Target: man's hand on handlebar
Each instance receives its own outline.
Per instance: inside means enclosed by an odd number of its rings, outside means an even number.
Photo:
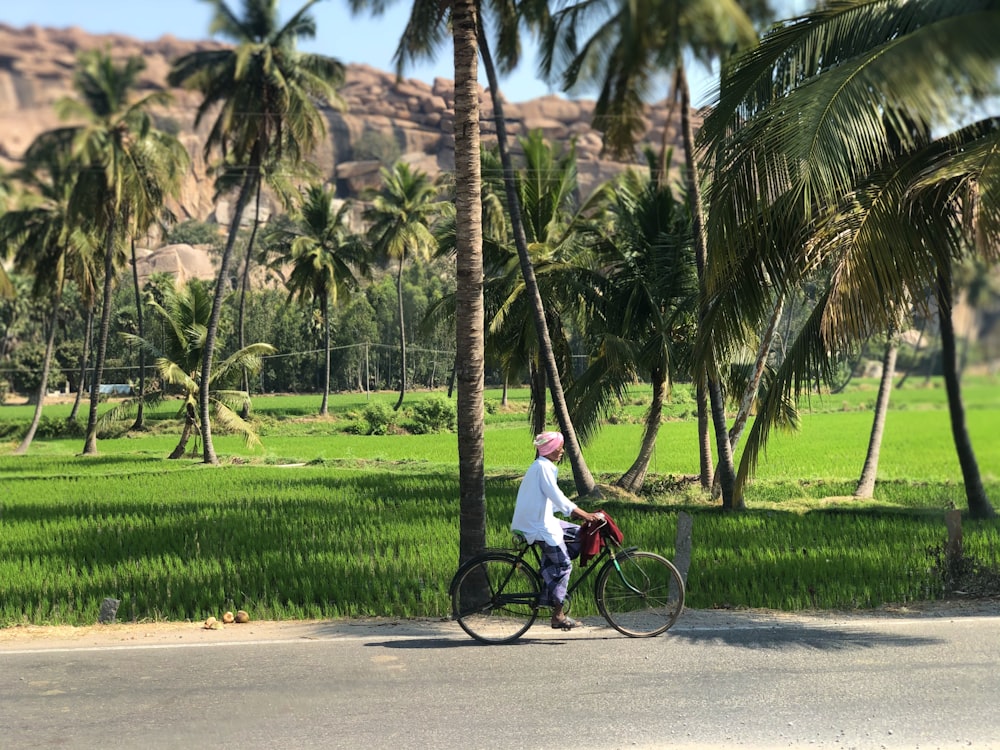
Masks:
[[[603,513],[590,513],[578,507],[573,511],[573,515],[582,520],[589,522],[601,521],[605,518]]]

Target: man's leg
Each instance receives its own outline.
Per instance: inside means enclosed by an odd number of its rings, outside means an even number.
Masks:
[[[568,585],[572,568],[572,563],[565,544],[557,546],[544,545],[541,567],[541,572],[549,600],[553,607],[552,620],[553,624],[560,622],[565,619],[562,611],[567,592]]]

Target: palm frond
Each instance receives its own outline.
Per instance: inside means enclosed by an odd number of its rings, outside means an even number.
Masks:
[[[249,448],[261,446],[261,441],[252,424],[242,419],[239,415],[229,404],[235,405],[237,409],[242,407],[244,402],[250,401],[246,393],[242,393],[243,400],[233,392],[216,392],[212,401],[214,422],[223,430],[242,435],[245,445]]]

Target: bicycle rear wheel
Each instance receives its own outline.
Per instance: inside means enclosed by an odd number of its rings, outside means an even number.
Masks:
[[[670,561],[654,552],[634,551],[621,554],[604,566],[595,585],[595,598],[600,612],[612,627],[629,637],[650,637],[663,633],[672,626],[682,611],[684,602],[684,585],[680,574]]]
[[[453,616],[465,632],[477,640],[491,644],[514,641],[530,628],[537,616],[541,582],[537,573],[522,561],[511,555],[500,553],[489,553],[474,558],[462,566],[453,580],[451,591]]]

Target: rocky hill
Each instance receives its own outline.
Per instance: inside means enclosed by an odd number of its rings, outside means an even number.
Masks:
[[[348,106],[344,112],[327,109],[328,139],[313,159],[326,181],[336,183],[340,196],[354,196],[364,187],[377,183],[379,162],[372,158],[372,145],[386,148],[429,174],[453,170],[453,81],[439,78],[430,83],[412,79],[397,80],[393,74],[362,65],[352,65],[341,93]],[[220,43],[182,41],[167,35],[151,42],[118,35],[91,35],[77,28],[55,29],[31,26],[18,29],[0,23],[0,166],[11,168],[38,133],[60,124],[52,105],[61,97],[72,94],[72,75],[77,54],[93,47],[108,48],[117,56],[141,55],[147,63],[140,84],[144,90],[163,89],[172,61],[193,50],[223,47]],[[566,143],[576,139],[581,190],[586,195],[594,186],[629,165],[601,157],[601,136],[589,126],[594,102],[549,96],[521,103],[505,103],[504,109],[511,135],[523,135],[538,128],[553,143]],[[177,213],[181,217],[227,223],[228,203],[215,203],[202,152],[204,133],[196,133],[193,121],[199,95],[175,89],[173,105],[157,114],[162,127],[174,127],[191,154],[192,166]],[[668,123],[666,106],[652,106],[648,111],[646,140],[658,148],[666,126],[670,141],[679,146],[679,123]],[[494,131],[489,93],[481,91],[484,144]]]

